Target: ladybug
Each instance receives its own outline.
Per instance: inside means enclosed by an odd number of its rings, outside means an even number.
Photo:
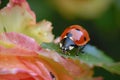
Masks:
[[[63,33],[61,34],[60,39],[60,44],[59,42],[60,47],[65,54],[66,52],[73,49],[74,48],[78,48],[77,54],[78,56],[78,51],[83,49],[84,47],[88,42],[89,40],[90,42],[90,38],[88,32],[81,26],[77,25],[73,25],[65,29]]]

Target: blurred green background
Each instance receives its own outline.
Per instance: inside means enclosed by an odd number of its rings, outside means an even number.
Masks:
[[[37,22],[42,20],[45,19],[51,21],[53,26],[54,27],[53,32],[55,35],[55,37],[57,37],[62,33],[65,28],[73,24],[78,24],[83,26],[89,32],[91,39],[90,44],[94,45],[105,52],[106,54],[107,55],[111,57],[116,61],[120,61],[120,0],[27,0],[30,5],[31,9],[36,13]],[[104,76],[104,80],[120,80],[120,76],[108,72],[100,68],[95,68],[95,76],[102,75],[100,76]],[[1,0],[2,2],[0,8],[4,7],[8,1],[9,0]]]

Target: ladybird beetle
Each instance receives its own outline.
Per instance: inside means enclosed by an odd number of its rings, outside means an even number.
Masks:
[[[90,38],[88,32],[82,27],[78,25],[73,25],[65,29],[63,33],[61,34],[60,39],[60,44],[59,42],[60,47],[62,50],[62,51],[66,53],[66,51],[72,50],[74,48],[78,48],[78,51],[81,50],[85,47],[84,46],[88,43],[89,40],[90,42]],[[78,53],[77,51],[77,56],[78,54]]]

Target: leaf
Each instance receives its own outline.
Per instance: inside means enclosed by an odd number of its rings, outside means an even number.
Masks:
[[[91,64],[95,65],[100,66],[103,64],[107,64],[115,62],[111,59],[111,58],[105,55],[104,52],[98,49],[94,46],[90,45],[87,45],[84,49],[84,50],[86,54],[81,54],[79,55],[80,59],[81,60],[82,60],[87,63],[91,65]]]
[[[107,65],[103,65],[102,67],[107,70],[113,73],[119,74],[120,76],[120,62],[118,62],[111,64]]]
[[[98,66],[103,68],[111,72],[118,74],[120,74],[120,63],[115,63],[113,59],[105,55],[104,52],[98,49],[94,46],[88,44],[84,49],[83,49],[85,53],[83,55],[80,51],[77,57],[75,54],[75,50],[68,52],[70,55],[67,54],[67,55],[61,52],[61,51],[58,46],[59,45],[57,45],[53,43],[42,43],[41,45],[42,47],[50,49],[59,52],[57,53],[61,53],[59,54],[65,57],[68,57],[73,59],[77,59],[91,66]]]

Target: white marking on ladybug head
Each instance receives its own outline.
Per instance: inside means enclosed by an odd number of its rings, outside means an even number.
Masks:
[[[59,44],[61,49],[62,46],[62,43]]]
[[[69,50],[72,50],[74,47],[75,46],[69,46]]]
[[[69,38],[73,41],[73,39],[74,38],[70,37]]]
[[[62,46],[61,49],[65,51],[67,50],[67,48]]]
[[[67,38],[67,36],[64,36],[64,38]]]

